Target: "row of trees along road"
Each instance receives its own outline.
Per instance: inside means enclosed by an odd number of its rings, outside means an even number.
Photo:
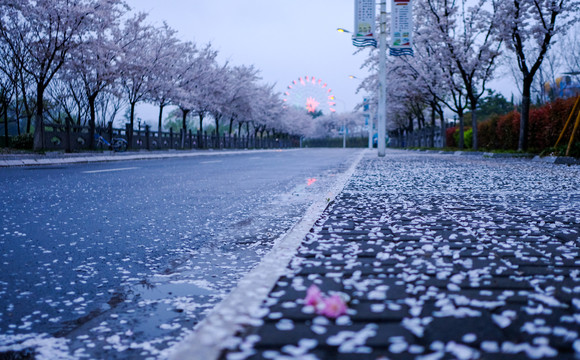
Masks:
[[[259,71],[252,66],[232,66],[226,63],[221,65],[215,60],[218,54],[210,44],[203,46],[179,40],[175,31],[167,25],[155,26],[148,24],[146,13],[135,13],[121,0],[0,0],[0,104],[8,138],[8,116],[15,117],[20,135],[20,119],[26,119],[26,133],[34,131],[34,150],[43,149],[43,125],[45,121],[62,122],[63,117],[73,119],[77,125],[88,124],[92,140],[95,127],[114,120],[120,109],[127,106],[130,126],[134,126],[136,105],[144,101],[159,107],[159,130],[163,125],[163,111],[168,106],[178,107],[182,114],[182,127],[186,130],[188,116],[199,115],[201,130],[205,116],[215,119],[217,132],[221,121],[229,121],[230,134],[236,123],[240,131],[244,123],[249,134],[251,124],[254,132],[298,135],[311,130],[311,118],[303,111],[283,107],[281,96],[269,85],[260,83]]]
[[[435,128],[437,113],[444,129],[444,108],[448,108],[458,116],[460,131],[459,148],[464,146],[464,114],[470,111],[473,133],[473,148],[478,149],[477,136],[478,106],[499,66],[517,62],[516,78],[521,92],[520,129],[519,150],[527,149],[529,114],[534,79],[556,39],[563,39],[569,30],[574,28],[580,17],[580,0],[417,0],[414,6],[414,57],[407,56],[390,59],[387,72],[387,99],[391,128],[412,132],[414,126],[425,122],[425,113],[430,113],[431,129]],[[364,80],[358,89],[375,95],[378,86],[377,71]],[[371,51],[363,67],[378,69],[378,54],[376,49]],[[377,103],[377,98],[371,98],[371,102]],[[567,54],[572,58],[580,54]]]

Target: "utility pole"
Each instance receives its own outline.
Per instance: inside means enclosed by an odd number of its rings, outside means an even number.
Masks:
[[[346,147],[346,120],[343,115],[343,149],[347,148]]]
[[[377,136],[378,146],[378,157],[384,157],[386,152],[386,143],[385,139],[386,129],[386,115],[387,111],[386,102],[386,53],[387,47],[386,24],[387,9],[386,6],[386,0],[381,0],[380,9],[380,22],[379,45],[379,93],[378,116],[378,132]]]

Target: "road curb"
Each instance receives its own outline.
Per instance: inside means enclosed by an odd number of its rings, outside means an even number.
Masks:
[[[228,155],[243,154],[249,152],[247,150],[234,151],[182,152],[152,153],[122,154],[87,156],[52,158],[30,158],[9,160],[5,160],[0,159],[0,168],[9,167],[38,166],[46,166],[90,163],[107,162],[113,162],[133,160],[150,160],[170,158],[185,158],[203,156]],[[301,149],[270,149],[266,150],[250,150],[257,153],[287,151],[295,151]]]
[[[532,161],[539,162],[548,163],[562,165],[580,165],[580,159],[572,158],[574,157],[551,156],[539,157],[541,156],[535,156]]]
[[[580,165],[580,160],[572,157],[554,156],[547,156],[543,157],[527,153],[498,153],[486,152],[464,151],[448,151],[440,150],[442,151],[432,150],[411,150],[400,148],[392,148],[392,150],[397,150],[431,154],[435,154],[459,156],[471,156],[475,157],[477,156],[488,159],[520,159],[529,160],[535,162],[563,165]]]
[[[351,177],[367,150],[362,150],[346,172],[339,176],[331,187],[328,195],[315,201],[308,209],[302,219],[285,234],[278,239],[272,249],[253,270],[244,277],[230,294],[212,310],[210,314],[195,327],[194,332],[165,352],[165,357],[172,360],[195,358],[210,360],[218,358],[234,335],[250,325],[254,325],[260,321],[260,307],[279,278],[283,273],[307,234],[333,199],[342,191],[347,182]]]

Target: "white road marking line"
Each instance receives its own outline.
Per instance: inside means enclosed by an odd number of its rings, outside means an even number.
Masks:
[[[130,168],[125,168],[107,169],[102,170],[86,171],[85,171],[81,173],[89,174],[100,173],[111,172],[126,171],[130,170],[139,169],[138,167],[128,167]]]
[[[201,164],[206,164],[219,163],[223,162],[222,160],[219,160],[215,161],[209,161],[201,162]]]

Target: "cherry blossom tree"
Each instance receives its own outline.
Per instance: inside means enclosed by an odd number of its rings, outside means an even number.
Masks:
[[[96,105],[97,99],[102,92],[113,84],[118,79],[118,56],[134,39],[130,37],[120,36],[120,22],[122,17],[126,15],[129,9],[122,0],[110,0],[100,5],[97,10],[97,15],[88,26],[90,31],[83,32],[78,35],[78,46],[71,51],[71,59],[64,66],[65,71],[62,77],[64,81],[72,82],[80,80],[87,101],[89,118],[89,148],[93,147],[96,118]]]
[[[225,65],[215,69],[212,75],[211,80],[206,83],[204,92],[209,110],[215,121],[215,133],[218,138],[220,135],[220,122],[225,114],[226,110],[229,105],[228,101],[233,91],[232,77],[230,75],[230,70],[227,63]]]
[[[12,109],[17,125],[17,134],[21,135],[20,120],[22,117],[26,117],[26,124],[25,133],[31,133],[32,119],[34,115],[34,100],[35,96],[30,75],[25,72],[19,60],[12,56],[12,52],[9,46],[5,43],[0,43],[0,70],[13,85],[13,99]]]
[[[388,117],[394,124],[398,123],[399,127],[403,128],[409,132],[413,132],[415,128],[415,120],[419,129],[425,127],[425,116],[424,112],[429,101],[429,95],[427,89],[422,82],[416,72],[414,72],[405,58],[395,58],[387,64],[387,71],[389,74],[387,81],[388,94],[387,92],[387,101],[389,105],[389,113]]]
[[[18,96],[17,91],[18,87],[17,70],[17,63],[11,58],[8,46],[0,43],[0,115],[3,119],[4,123],[5,146],[9,146],[9,129],[8,125],[9,121],[8,116],[8,111],[13,97]]]
[[[522,77],[521,89],[522,97],[518,150],[527,150],[528,144],[529,114],[531,102],[531,90],[533,81],[553,42],[555,35],[563,34],[578,21],[580,9],[580,2],[576,0],[510,0],[501,2],[498,20],[498,25],[507,48],[516,55],[517,64]]]
[[[451,69],[450,65],[447,69],[447,73],[444,74],[445,82],[447,86],[448,93],[448,97],[442,100],[446,107],[456,114],[459,122],[459,142],[458,147],[463,150],[465,143],[465,111],[468,106],[468,96],[466,93],[462,82]]]
[[[433,85],[434,74],[438,73],[440,68],[439,64],[433,68],[419,56],[414,57],[391,57],[387,63],[387,118],[390,130],[396,132],[400,135],[404,132],[408,133],[425,126],[425,116],[424,112],[432,97],[428,97],[430,89],[442,97],[446,95],[443,84]],[[372,107],[376,108],[378,101],[376,95],[378,87],[378,77],[376,72],[363,80],[357,90],[371,94],[368,98]],[[377,66],[377,57],[372,53],[363,66],[373,69]],[[431,144],[433,144],[434,123],[432,130]],[[421,48],[415,52],[421,54]],[[433,57],[426,57],[427,60]]]
[[[159,107],[158,124],[158,128],[159,144],[161,144],[162,130],[163,112],[165,107],[172,104],[175,94],[175,82],[179,74],[179,61],[175,60],[182,57],[186,51],[193,49],[187,44],[182,43],[176,38],[177,32],[165,24],[154,32],[153,46],[152,48],[155,53],[156,62],[155,67],[151,69],[150,78],[148,84],[148,100]]]
[[[307,137],[313,135],[315,130],[315,119],[302,109],[299,109],[295,107],[288,107],[283,110],[279,119],[279,123],[278,127],[280,131],[290,135],[303,136]]]
[[[130,130],[134,128],[135,109],[136,104],[146,99],[149,93],[148,83],[152,70],[156,63],[156,54],[153,50],[154,46],[153,35],[155,30],[153,27],[145,23],[147,14],[143,13],[138,13],[126,20],[124,26],[118,30],[114,37],[118,39],[123,39],[125,45],[119,55],[117,60],[118,64],[117,66],[120,86],[124,93],[129,106],[129,124]],[[127,135],[130,147],[132,143],[132,132]]]
[[[405,62],[408,67],[409,72],[408,76],[414,79],[416,89],[424,94],[422,96],[424,102],[427,103],[431,111],[431,124],[430,146],[434,147],[434,142],[436,122],[436,114],[439,114],[441,133],[443,140],[445,137],[445,122],[442,105],[445,100],[448,99],[449,92],[442,69],[431,54],[433,50],[429,43],[422,43],[420,33],[415,36],[418,46],[415,46],[414,57],[401,57],[401,60]]]
[[[446,95],[445,87],[441,77],[438,78],[440,84],[434,85],[434,74],[440,74],[440,66],[437,62],[435,67],[426,62],[422,63],[420,57],[408,57],[390,57],[387,63],[387,119],[390,129],[400,134],[413,132],[417,128],[425,127],[425,116],[424,111],[429,103],[428,94],[429,87],[441,97]],[[368,94],[367,99],[372,108],[378,108],[378,100],[377,96],[379,84],[378,73],[378,55],[376,50],[372,50],[362,67],[369,69],[370,75],[362,81],[356,92],[363,91]],[[433,145],[434,127],[433,125],[431,143]],[[432,57],[427,56],[424,58],[433,61]],[[418,48],[417,53],[422,51]]]
[[[127,105],[126,101],[123,97],[116,95],[122,92],[120,89],[115,89],[114,85],[102,92],[97,103],[96,102],[97,125],[103,127],[110,123],[114,123],[117,118],[117,114]]]
[[[67,119],[62,119],[63,114],[72,121],[76,121],[76,125],[86,125],[89,106],[86,98],[84,95],[84,86],[80,79],[57,79],[52,82],[47,90],[48,95],[52,101],[52,106],[46,113],[53,123],[61,124]]]
[[[242,136],[242,128],[244,124],[248,125],[252,119],[254,108],[255,110],[254,102],[258,100],[261,93],[260,85],[256,82],[248,83],[243,89],[241,96],[235,97],[231,104],[229,110],[232,117],[230,119],[230,133],[232,133],[233,121],[237,122],[238,128],[237,132],[238,136]]]
[[[473,148],[478,149],[477,136],[477,104],[480,98],[485,94],[487,81],[491,80],[500,54],[501,41],[496,24],[497,5],[495,0],[478,0],[474,6],[469,6],[467,0],[424,0],[423,6],[417,6],[420,15],[425,21],[420,21],[428,28],[420,32],[430,35],[430,41],[439,44],[437,55],[441,64],[448,67],[447,71],[449,79],[458,76],[463,83],[463,89],[469,102],[471,109],[473,136]]]
[[[4,128],[5,146],[9,146],[9,128],[8,111],[9,105],[14,94],[14,83],[6,73],[0,71],[0,115],[3,119],[4,124]]]
[[[184,51],[179,67],[178,74],[175,81],[175,88],[174,105],[178,106],[182,113],[182,129],[184,135],[187,130],[187,117],[190,112],[195,111],[199,117],[200,121],[200,130],[203,130],[203,120],[205,116],[212,108],[211,87],[217,67],[216,57],[218,53],[212,48],[211,44],[207,44],[203,49],[197,50],[196,46],[191,43],[186,43],[188,49]],[[182,138],[182,146],[184,143],[184,136]]]
[[[31,76],[36,86],[36,105],[34,143],[34,150],[44,149],[43,138],[44,95],[47,88],[69,57],[69,52],[79,44],[75,41],[79,34],[87,30],[87,24],[92,21],[99,7],[108,2],[107,0],[0,0],[0,39],[8,45],[12,55],[27,74]]]
[[[233,127],[233,123],[242,117],[249,109],[250,103],[256,95],[256,86],[259,79],[259,71],[253,66],[235,66],[228,69],[226,82],[222,85],[227,89],[219,100],[219,106],[222,116],[228,118],[229,122],[229,134],[232,134]]]
[[[415,57],[402,57],[411,71],[410,75],[418,81],[416,88],[425,92],[423,96],[431,111],[431,124],[434,129],[435,113],[440,113],[442,137],[445,138],[445,122],[441,103],[457,115],[459,120],[459,147],[464,148],[464,114],[468,104],[468,96],[465,90],[465,83],[457,70],[456,63],[449,53],[445,42],[437,32],[441,31],[431,29],[438,22],[432,19],[434,15],[429,6],[417,7],[415,26],[414,42]],[[451,20],[447,17],[441,16],[439,21],[444,25],[450,27],[449,31],[453,33],[452,27],[454,21],[445,22],[444,19]],[[435,136],[432,130],[431,139]]]
[[[190,42],[181,44],[182,54],[176,61],[176,71],[173,85],[174,87],[173,91],[172,104],[178,107],[182,114],[182,128],[185,132],[187,128],[187,117],[194,107],[191,94],[196,89],[198,77],[196,73],[199,61],[199,52],[195,44]]]
[[[275,130],[278,125],[278,121],[283,110],[283,102],[281,98],[281,94],[274,91],[274,85],[265,84],[258,87],[257,98],[252,103],[252,122],[254,126],[254,136],[257,136],[257,132],[263,132],[267,130]]]
[[[362,112],[349,112],[325,114],[321,116],[314,118],[308,113],[302,109],[298,108],[293,108],[295,113],[298,112],[299,120],[295,127],[303,127],[303,129],[296,129],[291,134],[317,138],[335,137],[339,135],[341,129],[346,128],[348,132],[353,133],[361,131],[364,125],[364,117]]]

